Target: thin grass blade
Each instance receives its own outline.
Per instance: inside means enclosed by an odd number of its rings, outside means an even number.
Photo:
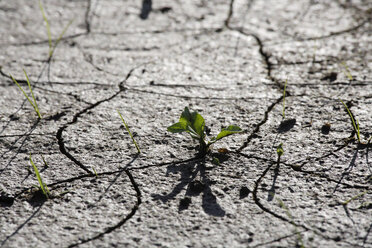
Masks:
[[[43,17],[44,20],[46,25],[48,38],[49,46],[49,56],[51,56],[52,52],[52,40],[50,26],[44,10],[43,6],[41,2],[41,0],[39,0],[39,7],[42,13]]]
[[[142,153],[141,152],[138,145],[137,144],[132,134],[129,129],[129,128],[124,119],[120,113],[118,109],[117,111],[123,123],[131,138],[138,152],[138,153]]]
[[[53,54],[55,49],[65,33],[71,24],[73,23],[74,19],[73,19],[68,22],[70,23],[68,23],[60,34],[56,41],[55,42],[55,43],[51,51],[50,56],[50,58]]]
[[[49,198],[48,193],[49,195],[49,191],[48,188],[44,184],[37,168],[32,159],[31,154],[30,152],[30,157],[29,157],[31,165],[32,165],[36,175],[38,181],[41,189],[43,193],[46,197],[47,198]]]
[[[42,118],[40,113],[38,107],[34,105],[33,101],[31,101],[31,100],[23,89],[16,80],[11,74],[8,75],[11,77],[13,81],[18,87],[22,92],[26,98],[32,106],[36,112],[38,116],[41,119]],[[33,98],[34,100],[36,99],[34,98]],[[30,85],[29,86],[30,88]],[[33,93],[32,94],[33,96]],[[36,101],[35,102],[36,104]]]
[[[351,112],[345,103],[341,100],[340,100],[346,109],[352,122],[352,123],[354,130],[355,131],[357,136],[358,142],[360,142],[360,135],[359,128],[359,124],[358,122],[358,127],[356,124],[353,116]]]
[[[42,119],[37,103],[35,98],[34,95],[29,79],[27,74],[25,70],[23,68],[24,74],[25,74],[29,89],[31,93],[33,100],[34,104],[32,104],[40,119]]]
[[[13,81],[18,87],[22,92],[31,105],[35,108],[34,104],[33,103],[30,99],[26,93],[19,84],[14,77],[10,74],[9,75],[12,79]]]

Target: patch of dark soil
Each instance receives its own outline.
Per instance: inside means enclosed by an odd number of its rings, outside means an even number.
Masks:
[[[296,123],[296,119],[286,119],[288,120],[283,120],[280,124],[278,128],[278,132],[281,133],[287,132],[292,129],[295,125]]]

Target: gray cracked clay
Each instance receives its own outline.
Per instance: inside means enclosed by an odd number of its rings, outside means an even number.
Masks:
[[[371,18],[372,3],[368,1],[233,1],[95,1],[44,1],[43,5],[50,24],[52,37],[56,39],[67,23],[74,19],[49,61],[47,32],[37,1],[0,1],[0,124],[0,247],[297,247],[372,247],[371,145],[357,145],[350,118],[339,100],[344,100],[359,123],[363,143],[372,135],[372,47]],[[212,156],[202,159],[196,157],[196,144],[186,135],[168,133],[166,127],[177,121],[185,106],[202,114],[213,136],[223,127],[234,123],[244,129],[244,134],[231,136],[213,145],[213,155],[221,160],[219,165],[212,163]],[[27,90],[22,67],[28,72],[43,119],[39,121],[32,107],[8,75],[12,74]],[[46,200],[35,187],[38,183],[29,163],[30,152],[54,198]],[[139,156],[117,113],[117,109],[122,113],[142,151]],[[283,142],[284,154],[277,164],[276,146]],[[286,79],[285,116],[283,121],[283,89]],[[229,153],[218,153],[218,148],[227,148]],[[43,168],[42,154],[49,166]]]

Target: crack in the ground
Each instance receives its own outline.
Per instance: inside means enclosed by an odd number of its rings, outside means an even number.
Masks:
[[[298,41],[309,41],[325,39],[340,35],[347,33],[353,32],[358,30],[358,29],[362,27],[366,24],[370,23],[372,19],[370,16],[369,18],[367,18],[363,21],[355,26],[351,27],[350,28],[334,32],[329,33],[331,34],[321,36],[305,38],[299,38],[293,37]]]
[[[102,103],[112,100],[114,98],[122,92],[122,90],[120,90],[111,96],[102,100],[96,102],[85,108],[74,115],[72,121],[69,122],[64,125],[58,129],[56,136],[61,153],[67,157],[82,169],[87,172],[93,174],[93,172],[91,171],[84,165],[79,161],[70,153],[66,150],[65,144],[64,140],[62,136],[63,132],[68,126],[73,124],[77,122],[79,117],[90,110],[96,107]]]
[[[86,30],[86,34],[89,34],[91,31],[91,23],[90,25],[91,20],[89,15],[91,10],[91,0],[87,0],[87,8],[86,10],[84,19],[85,23]]]
[[[87,172],[91,174],[93,174],[93,172],[91,171],[84,165],[79,161],[70,153],[66,150],[65,144],[62,136],[63,132],[68,126],[73,124],[77,122],[79,117],[87,112],[92,109],[98,106],[102,103],[107,102],[111,100],[117,96],[122,92],[126,90],[126,89],[123,85],[131,75],[131,74],[135,68],[132,68],[127,74],[124,80],[119,83],[119,90],[109,97],[102,100],[96,102],[85,108],[74,115],[72,121],[69,122],[59,128],[57,132],[56,137],[58,141],[60,152],[72,161],[82,169]]]
[[[84,244],[93,241],[102,237],[105,235],[110,233],[121,227],[123,225],[129,220],[133,217],[139,208],[141,203],[142,203],[141,192],[133,176],[130,172],[130,171],[126,169],[125,171],[131,182],[132,186],[136,192],[136,196],[137,200],[136,203],[129,214],[119,222],[113,226],[106,228],[106,230],[90,238],[86,239],[82,239],[77,243],[69,245],[68,248],[76,247],[82,244]]]
[[[228,14],[227,17],[224,22],[225,27],[229,27],[230,22],[231,18],[233,15],[233,9],[235,0],[231,0],[229,4]]]
[[[148,90],[144,90],[132,87],[132,88],[127,87],[126,91],[127,90],[129,92],[136,92],[150,94],[154,94],[171,97],[186,99],[190,99],[209,100],[219,100],[230,101],[241,100],[254,99],[258,99],[253,97],[252,98],[244,97],[239,98],[229,97],[206,97],[187,95],[178,95],[167,93],[157,92]]]
[[[41,41],[35,41],[20,43],[14,43],[4,44],[0,44],[0,47],[6,47],[13,46],[17,47],[26,46],[38,45],[45,44],[49,44],[49,40],[43,40]],[[77,38],[81,36],[84,36],[88,34],[85,32],[81,32],[83,33],[79,33],[72,35],[65,36],[60,39],[60,42],[63,41],[70,39]],[[56,41],[56,39],[52,39],[52,42],[55,43]]]
[[[290,238],[295,236],[303,232],[296,232],[294,233],[280,237],[270,241],[268,241],[261,243],[257,244],[251,247],[254,248],[264,246],[266,247],[271,244],[278,242],[284,239]]]
[[[259,132],[261,126],[265,124],[267,122],[269,113],[271,112],[273,108],[283,100],[283,96],[280,96],[275,102],[270,105],[264,113],[264,118],[257,124],[256,124],[255,128],[247,138],[245,142],[236,150],[239,152],[240,152],[245,148],[246,148],[252,139],[256,137],[258,132]]]

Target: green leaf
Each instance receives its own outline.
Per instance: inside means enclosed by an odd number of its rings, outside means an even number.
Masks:
[[[280,158],[284,153],[283,145],[284,144],[280,143],[277,148],[277,153]]]
[[[198,138],[204,138],[204,133],[205,123],[204,119],[201,115],[196,112],[190,113],[189,109],[186,106],[184,110],[182,113],[178,123],[176,123],[167,128],[169,132],[176,133],[185,132],[189,132],[193,138],[198,135]]]
[[[191,125],[192,129],[196,131],[196,132],[200,137],[204,138],[204,134],[205,122],[204,118],[199,114],[197,112],[193,112],[192,114]]]
[[[49,191],[46,185],[47,184],[44,184],[37,168],[32,159],[31,154],[31,152],[29,158],[31,165],[32,165],[36,175],[38,181],[41,189],[46,198],[49,198]]]
[[[218,137],[212,139],[213,143],[214,142],[221,139],[225,137],[233,134],[242,132],[243,131],[240,127],[233,125],[231,125],[226,128],[222,129],[220,133],[216,136]]]
[[[168,127],[167,130],[173,133],[178,133],[186,131],[188,131],[187,128],[187,123],[183,123],[179,122],[177,123],[176,123]]]

